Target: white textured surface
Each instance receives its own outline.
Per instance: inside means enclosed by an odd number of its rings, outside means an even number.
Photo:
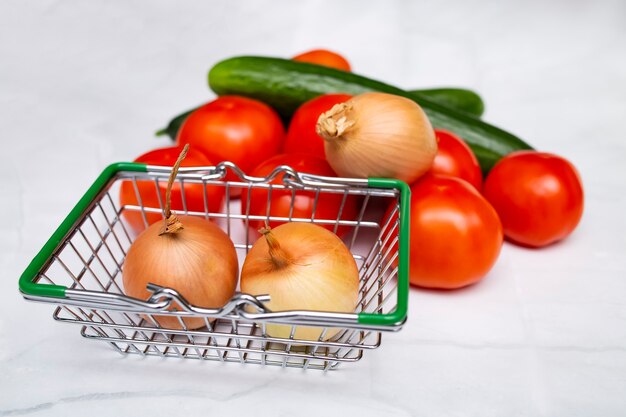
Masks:
[[[432,1],[349,1],[249,1],[189,2],[139,1],[76,1],[2,2],[0,9],[0,207],[0,415],[186,415],[231,415],[236,412],[259,415],[579,416],[618,416],[626,414],[626,184],[624,116],[626,111],[626,4],[622,1]],[[476,88],[489,106],[485,118],[516,133],[541,149],[560,153],[578,165],[586,188],[586,211],[579,229],[565,242],[539,252],[506,245],[495,268],[481,284],[449,294],[411,289],[409,321],[400,333],[385,336],[381,349],[368,353],[361,362],[328,374],[193,361],[123,358],[104,346],[83,340],[73,326],[58,325],[50,319],[51,306],[23,302],[16,289],[19,274],[102,168],[110,162],[128,159],[168,141],[154,138],[151,133],[176,113],[212,97],[206,85],[206,72],[213,63],[227,56],[249,53],[287,56],[317,46],[331,47],[346,54],[358,72],[406,87],[456,85]]]

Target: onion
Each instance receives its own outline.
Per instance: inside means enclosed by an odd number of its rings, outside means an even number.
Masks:
[[[186,216],[177,217],[170,209],[170,190],[181,162],[188,148],[188,144],[181,154],[173,169],[168,183],[164,224],[154,223],[138,236],[127,252],[122,274],[125,294],[144,300],[151,296],[146,284],[151,283],[175,289],[193,305],[208,308],[220,308],[232,297],[236,289],[238,274],[238,264],[236,251],[232,242],[226,233],[213,223],[201,218]],[[166,328],[180,329],[182,326],[178,318],[167,316],[155,316],[160,325]],[[203,318],[184,318],[184,323],[190,330],[201,327],[205,324]]]
[[[252,295],[270,294],[270,300],[267,305],[272,311],[305,310],[340,312],[353,312],[358,300],[359,275],[357,266],[350,251],[336,235],[326,229],[311,223],[287,223],[270,230],[267,226],[260,231],[266,239],[258,239],[249,252],[243,265],[241,276],[241,290]],[[319,340],[323,328],[298,326],[294,335],[294,339]],[[290,338],[291,325],[266,324],[267,334],[274,337]],[[324,335],[324,339],[329,339],[339,332],[339,329],[329,329]]]
[[[338,104],[320,116],[315,130],[325,141],[325,152],[328,162],[338,175],[345,177],[367,178],[372,177],[396,178],[411,183],[429,170],[437,152],[436,137],[430,122],[421,107],[413,101],[403,97],[382,93],[372,92],[359,95],[344,103]]]

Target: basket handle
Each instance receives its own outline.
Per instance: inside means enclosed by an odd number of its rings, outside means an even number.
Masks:
[[[78,202],[29,264],[19,279],[19,289],[24,296],[39,297],[66,298],[67,286],[40,283],[36,281],[40,273],[52,260],[52,256],[93,203],[98,195],[107,185],[112,178],[120,171],[141,172],[148,172],[148,165],[139,163],[120,162],[109,165],[98,177]],[[406,320],[408,307],[409,270],[410,189],[407,184],[399,180],[378,178],[371,178],[367,180],[357,179],[341,179],[347,182],[362,185],[366,182],[369,187],[399,190],[400,196],[399,253],[397,299],[396,308],[391,312],[385,314],[377,313],[358,313],[358,322],[364,325],[398,327]],[[231,168],[232,163],[221,163],[223,169],[227,167]],[[276,170],[275,175],[284,170],[283,166],[281,170]]]
[[[59,298],[65,298],[65,293],[67,287],[59,285],[47,284],[35,282],[40,272],[50,261],[52,256],[59,246],[91,205],[97,196],[105,187],[112,178],[120,171],[147,172],[147,165],[139,163],[132,163],[120,162],[109,165],[98,177],[74,207],[33,259],[22,274],[19,280],[19,289],[24,295]]]
[[[410,229],[410,210],[411,190],[407,183],[396,179],[376,178],[368,178],[368,186],[376,188],[396,189],[400,192],[399,223],[399,238],[398,245],[399,249],[397,299],[397,306],[392,312],[385,314],[358,312],[358,320],[360,324],[369,325],[398,326],[406,321],[408,308],[409,276],[409,251],[410,241],[409,237]]]

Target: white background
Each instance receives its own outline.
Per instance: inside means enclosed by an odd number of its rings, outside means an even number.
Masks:
[[[334,1],[202,1],[186,2],[144,1],[3,1],[0,6],[0,284],[0,415],[185,415],[231,415],[236,411],[259,415],[580,416],[617,416],[626,414],[626,150],[626,4],[622,1]],[[445,293],[411,289],[409,321],[400,333],[385,336],[380,349],[367,353],[363,360],[330,373],[121,356],[104,346],[81,339],[77,327],[55,324],[50,317],[52,307],[22,301],[16,283],[23,269],[100,171],[111,162],[132,159],[147,150],[169,143],[151,135],[176,113],[212,98],[205,79],[210,66],[224,57],[243,54],[287,56],[315,47],[329,47],[347,55],[356,72],[405,87],[465,86],[479,90],[487,103],[486,119],[517,134],[536,147],[566,156],[580,169],[586,192],[586,210],[579,229],[565,242],[537,251],[505,245],[497,265],[481,284],[460,291]]]

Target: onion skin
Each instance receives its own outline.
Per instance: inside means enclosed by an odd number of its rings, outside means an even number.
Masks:
[[[258,240],[250,250],[244,262],[241,274],[241,291],[254,295],[269,294],[271,299],[266,305],[273,311],[302,310],[327,311],[350,313],[354,311],[358,301],[359,275],[357,266],[350,251],[334,233],[312,223],[286,223],[268,232],[264,231],[265,237]],[[294,339],[309,340],[319,340],[323,328],[297,326]],[[290,338],[291,326],[267,323],[266,328],[267,334],[273,337]],[[338,333],[340,329],[328,329],[324,336],[326,340],[331,338]]]
[[[384,93],[371,92],[359,95],[344,103],[337,104],[330,110],[320,116],[316,128],[317,133],[325,140],[325,152],[327,160],[338,175],[344,177],[369,178],[374,177],[393,178],[412,183],[429,170],[437,153],[437,140],[431,124],[425,113],[418,104],[406,98]]]
[[[181,215],[178,219],[183,226],[174,233],[160,234],[163,226],[162,222],[154,223],[136,238],[127,253],[122,273],[124,291],[127,295],[143,300],[148,299],[151,294],[145,286],[150,283],[175,289],[193,305],[208,308],[220,308],[234,295],[238,277],[238,262],[235,247],[226,233],[213,223],[201,218]],[[177,317],[163,316],[154,316],[163,328],[178,329],[182,327]],[[184,318],[183,320],[188,329],[195,329],[205,325],[203,318]]]

